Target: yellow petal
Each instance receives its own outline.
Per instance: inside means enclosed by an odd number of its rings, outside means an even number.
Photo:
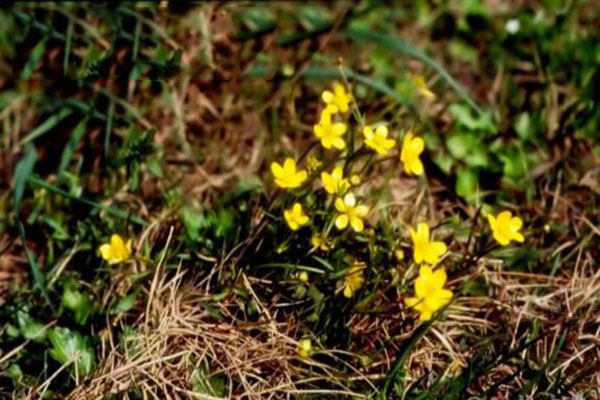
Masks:
[[[415,304],[419,303],[421,300],[420,298],[416,297],[405,298],[405,305],[406,303],[407,307],[411,307],[411,308],[415,306]]]
[[[300,170],[302,171],[297,172],[294,177],[298,184],[301,184],[307,177],[307,172],[304,170]]]
[[[343,135],[346,131],[347,129],[347,125],[343,123],[337,123],[333,125],[333,134],[337,136]]]
[[[356,200],[354,194],[350,193],[349,193],[345,195],[344,200],[344,204],[348,207],[354,207],[356,203]]]
[[[416,263],[419,264],[423,261],[423,254],[419,246],[415,245],[413,251],[413,256]]]
[[[369,210],[369,208],[365,205],[357,205],[354,211],[357,216],[362,218],[366,216],[368,214]]]
[[[500,213],[497,218],[498,223],[502,225],[509,225],[512,217],[512,213],[509,211],[504,211]]]
[[[420,321],[425,322],[431,319],[432,315],[432,312],[428,310],[425,310],[421,312],[420,317]]]
[[[433,272],[433,279],[437,288],[442,288],[446,282],[447,278],[446,272],[442,269],[437,269],[437,270]]]
[[[348,216],[344,214],[343,215],[339,215],[336,219],[335,224],[338,230],[341,230],[347,227],[349,220]]]
[[[352,297],[353,293],[353,291],[351,287],[349,287],[351,286],[346,284],[344,288],[344,289],[343,293],[345,297],[350,298]]]
[[[496,224],[496,220],[494,216],[490,213],[487,216],[490,226],[493,229],[495,229]]]
[[[337,138],[333,140],[332,145],[339,150],[343,150],[345,148],[345,144],[344,140],[340,138]]]
[[[511,229],[515,231],[519,230],[522,226],[523,225],[523,221],[518,217],[512,217],[510,221],[510,225]]]
[[[411,238],[413,242],[416,242],[417,240],[417,234],[413,228],[411,226],[409,229]]]
[[[431,279],[433,275],[432,271],[430,267],[426,265],[424,265],[420,267],[419,273],[420,277],[424,277],[426,279]]]
[[[344,202],[341,198],[336,198],[334,205],[338,212],[345,212],[346,210],[346,206]]]
[[[352,218],[350,222],[353,229],[357,232],[362,232],[364,229],[364,224],[362,220],[359,218],[356,217]]]
[[[279,163],[273,162],[271,165],[271,170],[274,176],[277,178],[281,177],[283,174],[283,169]]]
[[[333,101],[334,99],[334,95],[332,92],[328,91],[324,91],[322,94],[322,99],[325,103],[329,103]]]
[[[99,247],[99,251],[103,259],[107,260],[108,262],[111,258],[112,260],[112,254],[111,245],[109,244],[104,244]]]
[[[410,172],[414,173],[416,175],[420,175],[422,174],[424,170],[423,165],[419,158],[416,158],[410,162],[409,167]]]
[[[414,153],[416,153],[416,155],[420,154],[424,149],[424,140],[418,136],[411,141],[411,147]]]
[[[425,255],[425,261],[431,264],[436,263],[442,255],[446,253],[448,247],[442,242],[431,242],[429,245]]]
[[[427,241],[429,240],[429,226],[425,223],[419,223],[417,227],[417,238],[418,240]]]
[[[115,248],[116,249],[121,249],[125,247],[125,244],[123,240],[119,235],[115,234],[114,233],[111,237],[111,246]]]

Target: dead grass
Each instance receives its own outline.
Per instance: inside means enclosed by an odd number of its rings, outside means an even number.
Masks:
[[[346,381],[369,380],[358,371],[351,376],[340,373],[325,363],[300,359],[296,352],[297,340],[302,334],[301,325],[291,317],[279,315],[256,297],[253,288],[264,284],[242,275],[240,282],[250,293],[259,306],[259,319],[251,322],[244,313],[245,302],[234,296],[216,303],[200,282],[189,279],[188,273],[179,268],[175,272],[157,268],[156,285],[145,312],[135,313],[134,328],[124,341],[116,342],[111,334],[114,326],[125,329],[126,321],[118,319],[107,322],[107,329],[101,332],[101,347],[99,368],[93,376],[80,384],[68,395],[69,399],[99,399],[111,394],[128,399],[127,391],[137,387],[145,398],[168,399],[211,399],[215,397],[194,392],[195,371],[204,366],[211,371],[205,378],[216,376],[225,377],[228,398],[251,399],[279,398],[288,395],[313,392],[318,385],[318,393],[342,394],[365,397],[347,388]],[[216,312],[223,317],[221,321],[214,317]],[[336,352],[330,352],[329,357],[337,358]]]

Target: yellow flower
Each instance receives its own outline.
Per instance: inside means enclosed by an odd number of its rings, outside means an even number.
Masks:
[[[397,142],[393,139],[388,139],[388,130],[386,126],[378,126],[374,132],[373,128],[371,126],[367,126],[363,128],[363,133],[365,140],[365,144],[369,147],[376,151],[380,155],[386,155],[390,149],[394,147]]]
[[[321,173],[321,178],[323,182],[323,185],[326,191],[331,194],[343,194],[350,187],[350,183],[343,176],[343,171],[341,167],[335,167],[331,174],[324,172]]]
[[[354,194],[349,193],[343,198],[337,198],[335,201],[335,207],[341,214],[336,218],[335,223],[338,230],[341,230],[347,227],[349,223],[356,233],[364,230],[364,224],[362,220],[368,213],[369,211],[368,207],[364,205],[356,205],[356,200]]]
[[[312,343],[310,338],[303,338],[298,342],[297,351],[300,357],[305,358],[309,358],[312,351]]]
[[[419,93],[423,96],[430,99],[437,97],[435,95],[428,87],[424,77],[422,75],[414,74],[411,77],[413,83],[416,87]]]
[[[437,262],[442,255],[447,252],[447,247],[444,242],[440,242],[430,241],[429,236],[429,226],[425,223],[419,223],[416,232],[411,226],[410,233],[414,246],[414,258],[416,263],[420,265],[423,261],[429,264],[433,264]]]
[[[332,249],[333,245],[327,237],[323,235],[316,233],[311,237],[311,243],[314,248],[318,248],[323,251],[328,251]]]
[[[450,290],[442,288],[446,281],[446,274],[443,269],[439,269],[433,272],[429,266],[421,266],[419,276],[415,281],[414,286],[416,296],[405,300],[406,305],[413,308],[420,313],[420,320],[425,321],[429,320],[433,313],[445,306],[451,299],[453,294]]]
[[[309,156],[307,159],[307,168],[309,172],[311,172],[315,171],[321,167],[322,163],[320,160],[313,156]]]
[[[302,207],[300,203],[296,203],[289,209],[284,211],[284,217],[289,226],[293,230],[297,230],[302,226],[308,223],[309,219],[303,212]]]
[[[352,95],[348,93],[342,84],[335,82],[333,86],[333,92],[329,91],[324,91],[321,96],[323,100],[327,105],[327,110],[328,108],[332,114],[339,112],[344,113],[349,110],[349,104],[352,100]]]
[[[423,139],[419,137],[415,137],[413,132],[408,132],[404,138],[401,153],[401,160],[403,163],[406,173],[420,175],[423,173],[423,165],[419,157],[424,148],[424,143]]]
[[[360,177],[357,175],[355,174],[350,177],[350,183],[355,186],[360,185],[361,181]]]
[[[131,245],[132,243],[130,239],[125,243],[123,239],[117,234],[113,234],[111,237],[110,243],[103,244],[99,247],[99,251],[103,259],[104,259],[110,264],[114,264],[128,260],[131,256]]]
[[[344,149],[346,144],[343,139],[343,136],[347,129],[346,123],[332,123],[331,118],[331,113],[328,109],[324,109],[321,114],[319,123],[313,127],[315,135],[319,138],[323,147],[330,149],[333,147],[340,150]]]
[[[511,239],[521,243],[524,241],[524,237],[519,231],[524,223],[518,216],[512,217],[511,211],[502,211],[496,218],[492,214],[488,214],[487,217],[495,239],[503,246],[509,245]]]
[[[303,283],[307,283],[309,279],[309,276],[307,272],[303,271],[299,273],[298,276],[299,281]]]
[[[271,170],[275,178],[275,183],[282,188],[297,188],[306,180],[307,176],[307,172],[303,170],[296,171],[296,164],[294,160],[288,157],[284,162],[283,166],[275,162],[271,163]]]
[[[346,298],[351,298],[358,289],[363,285],[364,281],[364,275],[363,271],[365,268],[365,263],[356,263],[350,267],[346,273],[344,280],[343,288],[343,293]]]

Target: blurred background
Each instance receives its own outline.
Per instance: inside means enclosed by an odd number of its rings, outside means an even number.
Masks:
[[[232,204],[247,209],[267,202],[262,182],[271,161],[283,153],[299,157],[312,140],[321,94],[334,80],[350,82],[361,111],[398,129],[415,131],[424,136],[427,148],[423,156],[432,198],[440,215],[473,216],[479,207],[485,212],[498,204],[512,203],[527,220],[537,245],[509,256],[507,266],[521,273],[539,272],[552,277],[564,268],[566,281],[580,272],[579,260],[597,261],[600,186],[600,4],[595,0],[426,0],[424,1],[197,2],[187,1],[85,3],[65,2],[15,2],[0,9],[0,302],[0,388],[0,396],[81,396],[108,392],[105,380],[91,388],[64,371],[70,348],[88,354],[87,361],[75,369],[85,375],[101,364],[100,376],[119,366],[118,357],[108,358],[108,318],[126,340],[144,307],[140,283],[152,279],[144,269],[106,273],[99,265],[96,249],[110,231],[134,232],[158,245],[146,245],[144,257],[157,257],[170,236],[169,224],[183,237],[182,260],[217,260],[235,227],[256,216],[241,217],[229,211]],[[570,385],[559,394],[576,387],[591,394],[598,386],[598,347],[587,348],[598,338],[598,313],[591,307],[566,337],[568,352],[560,358]],[[197,367],[190,372],[173,372],[194,382],[195,392],[218,397],[239,395],[248,388],[211,375],[208,367]],[[372,184],[385,190],[386,202],[403,202],[419,183],[383,173]],[[477,317],[518,329],[519,313],[489,309]],[[518,366],[500,377],[526,372],[522,381],[551,388],[551,382],[535,374],[543,360],[532,366]],[[562,327],[557,321],[570,310],[560,309],[528,327],[529,333]],[[32,334],[48,324],[66,328],[46,341]],[[415,364],[412,382],[441,364],[431,361]],[[347,349],[355,350],[377,335],[366,329]],[[490,288],[477,281],[463,292],[479,296]],[[343,387],[367,394],[367,382]],[[180,214],[181,208],[190,204],[204,212]],[[564,244],[570,253],[563,259],[553,252]],[[388,365],[382,362],[371,373],[384,375]],[[203,309],[218,321],[219,312],[213,306]],[[191,397],[170,388],[158,393]],[[268,364],[266,371],[282,371],[281,366]],[[507,383],[510,395],[520,391]],[[592,342],[577,341],[587,334]],[[27,338],[29,344],[13,352]],[[63,273],[67,261],[74,266]]]

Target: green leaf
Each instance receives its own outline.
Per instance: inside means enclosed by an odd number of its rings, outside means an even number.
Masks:
[[[25,232],[23,223],[19,221],[18,226],[20,236],[30,268],[36,285],[41,292],[43,296],[50,308],[54,309],[49,297],[48,294],[45,281],[45,277],[40,270],[37,262],[26,245]]]
[[[496,128],[492,118],[491,110],[480,111],[478,115],[474,116],[471,110],[466,105],[460,104],[452,104],[449,108],[450,114],[454,117],[458,124],[471,130],[480,130],[488,132],[495,132]]]
[[[36,69],[37,65],[44,53],[46,48],[47,38],[45,38],[38,42],[31,52],[28,60],[20,74],[20,79],[27,80]]]
[[[530,140],[535,138],[536,134],[536,130],[535,125],[532,118],[528,112],[524,112],[519,114],[515,121],[514,128],[517,134],[521,139],[526,140]]]
[[[69,61],[71,50],[72,44],[73,28],[74,22],[70,18],[69,23],[67,29],[66,37],[66,41],[63,62],[63,73],[66,78],[68,74]]]
[[[14,214],[18,215],[21,205],[23,195],[27,181],[33,171],[34,166],[38,158],[37,152],[34,146],[31,145],[26,148],[23,158],[18,163],[15,169],[13,180],[14,184],[13,191],[14,189]]]
[[[106,158],[109,154],[110,144],[110,138],[112,131],[114,115],[115,100],[111,99],[109,105],[107,115],[105,132],[104,145],[104,154]]]
[[[111,310],[111,314],[117,314],[128,311],[135,305],[135,303],[137,296],[138,292],[137,291],[127,296],[122,298],[113,306]]]
[[[146,162],[146,167],[150,173],[159,178],[163,178],[164,174],[163,169],[158,159],[154,158],[149,158]]]
[[[54,328],[47,334],[52,346],[49,352],[50,356],[60,363],[63,364],[74,362],[75,369],[79,375],[87,376],[93,371],[95,364],[95,353],[89,337],[82,337],[80,333],[74,332],[67,328]]]
[[[78,144],[86,133],[88,118],[84,118],[73,130],[71,134],[70,138],[62,152],[60,163],[57,171],[57,175],[60,176],[65,171]]]
[[[462,197],[469,201],[473,201],[475,196],[477,192],[478,184],[478,176],[476,172],[470,169],[463,169],[457,172],[456,189],[457,194]]]
[[[225,396],[225,381],[223,377],[219,376],[211,376],[210,371],[206,368],[200,366],[194,370],[192,376],[192,380],[194,384],[193,388],[195,393],[204,394],[204,395],[221,397]]]
[[[25,137],[20,141],[20,145],[24,145],[29,143],[35,139],[43,135],[49,131],[57,125],[61,121],[73,113],[73,110],[69,108],[62,108],[59,112],[46,119],[42,124],[37,127],[32,131]]]
[[[224,319],[223,315],[214,307],[208,304],[204,304],[203,307],[206,312],[213,318],[219,321],[223,321]]]
[[[212,225],[212,221],[204,215],[205,214],[188,207],[184,207],[182,213],[181,218],[184,225],[185,233],[188,239],[193,242],[197,242],[200,238],[200,232],[211,227]]]
[[[67,289],[63,293],[62,302],[61,304],[75,313],[75,322],[84,326],[88,319],[94,313],[94,305],[87,294],[81,292],[76,290]]]
[[[469,64],[473,67],[475,67],[479,58],[479,52],[472,46],[461,40],[454,39],[449,42],[448,50],[451,56],[455,59]]]
[[[21,311],[17,311],[17,321],[21,335],[27,339],[35,341],[40,343],[45,341],[46,337],[47,331],[45,327],[42,323],[35,321],[27,312]]]
[[[217,238],[223,238],[231,236],[232,233],[235,226],[235,217],[232,211],[226,209],[222,209],[218,211],[216,223],[214,229],[214,233]]]
[[[452,156],[458,159],[463,159],[469,152],[476,142],[476,138],[474,136],[467,133],[456,133],[448,137],[446,144],[448,150]]]
[[[490,162],[490,158],[485,148],[478,144],[472,148],[470,153],[466,156],[464,160],[468,166],[473,167],[479,167],[484,168],[489,166]]]

